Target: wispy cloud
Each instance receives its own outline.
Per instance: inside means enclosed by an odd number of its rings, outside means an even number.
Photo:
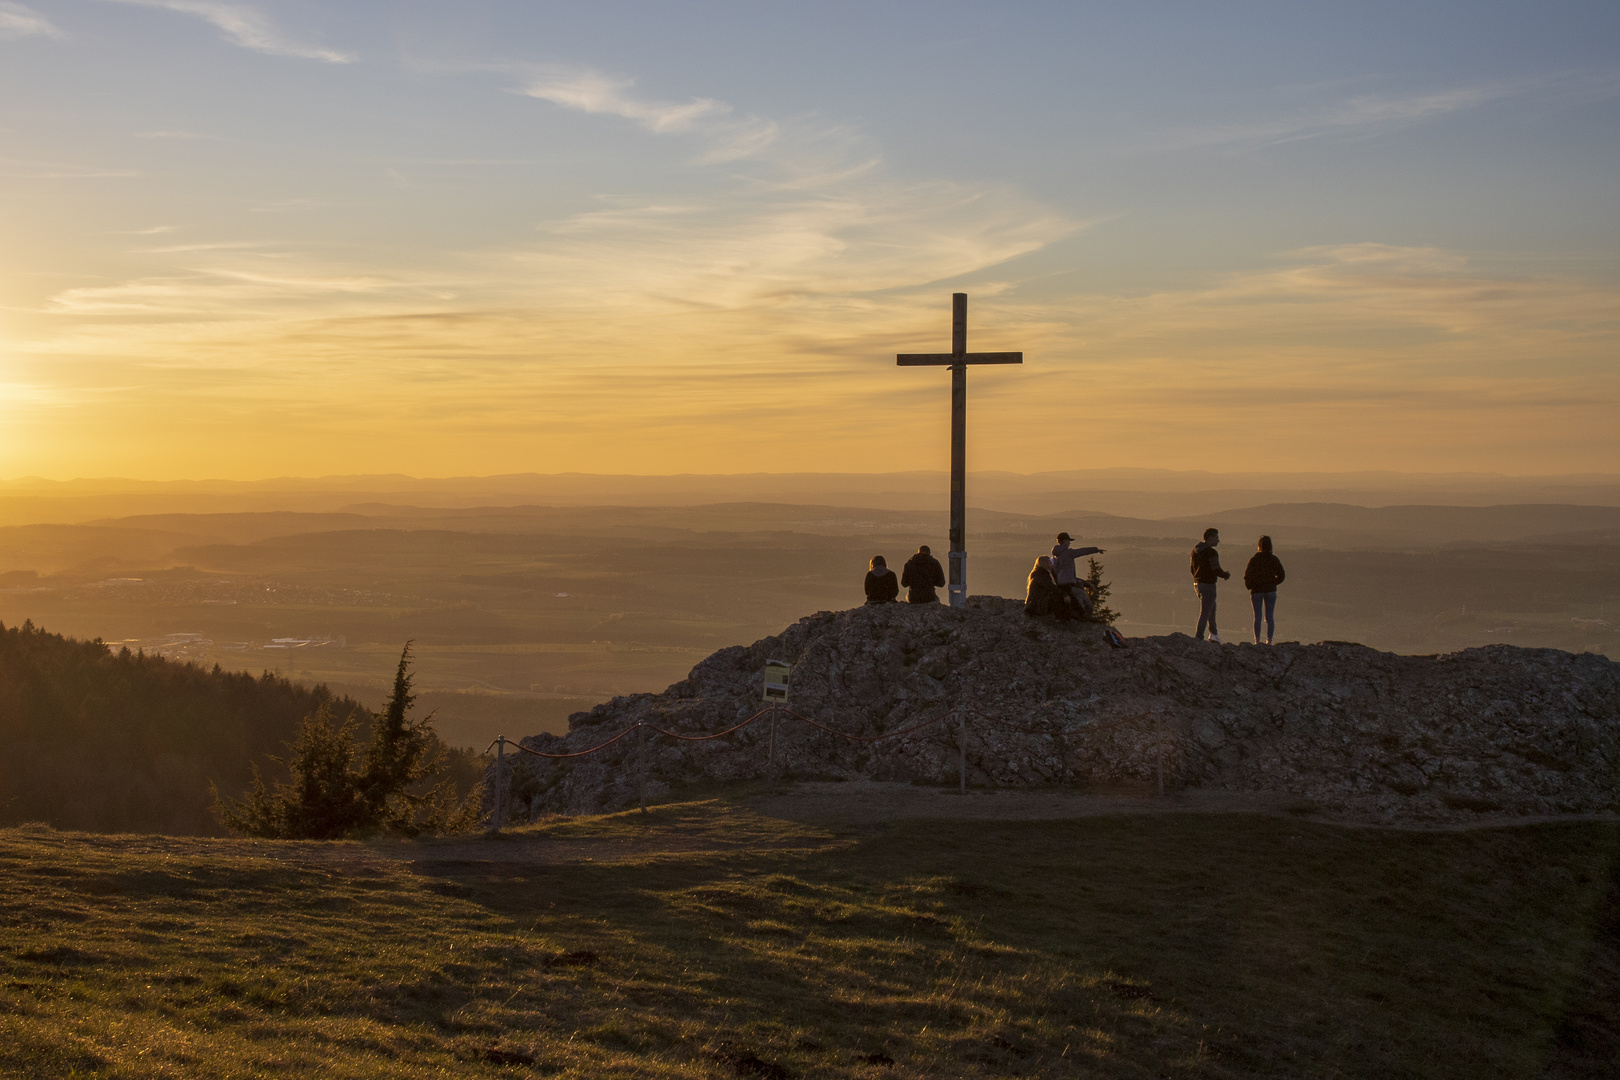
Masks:
[[[215,137],[183,130],[154,130],[150,131],[135,132],[133,137],[143,139],[180,140],[200,140],[211,139]]]
[[[248,5],[217,0],[105,0],[113,2],[172,11],[202,19],[220,30],[224,38],[233,44],[265,54],[317,60],[333,63],[349,63],[356,59],[353,55],[300,42],[282,33],[265,14]]]
[[[546,69],[532,75],[517,92],[587,113],[617,116],[633,121],[658,134],[699,134],[710,140],[710,148],[698,158],[700,163],[721,163],[753,156],[772,144],[780,133],[777,123],[754,116],[738,116],[731,104],[714,98],[696,97],[686,101],[663,101],[635,95],[635,80],[586,68]]]
[[[1145,149],[1159,151],[1216,147],[1267,146],[1331,137],[1362,137],[1421,124],[1511,98],[1531,98],[1558,107],[1620,96],[1620,72],[1609,70],[1570,70],[1531,78],[1402,94],[1361,94],[1267,118],[1181,129],[1149,141]],[[1331,84],[1317,89],[1329,89],[1342,84]]]
[[[1151,150],[1175,150],[1219,146],[1267,146],[1337,135],[1359,135],[1416,124],[1479,106],[1515,92],[1508,87],[1479,86],[1405,96],[1359,95],[1328,106],[1295,112],[1281,117],[1175,131],[1149,144]]]
[[[586,112],[615,115],[636,121],[651,130],[659,133],[688,131],[698,119],[731,113],[731,107],[726,103],[707,98],[696,98],[684,103],[654,101],[635,97],[629,92],[634,86],[634,80],[611,77],[589,69],[551,75],[532,82],[521,91],[527,95]]]
[[[0,39],[13,39],[32,36],[63,37],[62,32],[44,16],[26,5],[8,0],[0,0]]]
[[[91,166],[80,166],[68,163],[41,161],[27,161],[0,159],[0,177],[19,179],[86,179],[129,178],[143,175],[138,171],[123,169],[113,169]]]

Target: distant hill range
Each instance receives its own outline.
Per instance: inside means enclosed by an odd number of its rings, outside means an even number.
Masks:
[[[203,835],[224,833],[208,810],[210,780],[231,797],[247,786],[252,761],[283,752],[301,720],[333,697],[324,686],[304,688],[267,673],[260,677],[110,650],[100,642],[74,640],[27,625],[0,628],[0,825],[41,820],[59,828],[111,832],[127,831]],[[334,702],[339,715],[346,715],[356,704],[345,697]]]
[[[339,476],[238,481],[143,481],[109,478],[56,481],[29,478],[0,482],[0,524],[67,523],[136,515],[287,511],[329,514],[367,503],[445,508],[529,505],[566,506],[687,506],[716,503],[764,502],[893,510],[936,510],[945,504],[949,480],[945,471],[918,471],[885,473],[812,473],[648,476],[580,474],[518,474],[476,477],[420,478],[397,475]],[[1037,515],[1082,508],[1120,516],[1156,519],[1208,514],[1235,507],[1280,503],[1335,503],[1366,507],[1401,505],[1478,506],[1527,503],[1620,506],[1620,473],[1514,477],[1495,474],[1425,474],[1366,471],[1339,473],[1223,473],[1153,469],[1052,470],[1034,473],[982,472],[968,474],[968,502],[983,509]]]
[[[798,533],[837,536],[945,532],[944,509],[883,511],[860,507],[795,503],[737,502],[682,506],[488,506],[456,508],[370,503],[327,514],[289,511],[149,514],[81,522],[0,526],[0,588],[27,586],[26,579],[6,580],[6,574],[25,569],[43,574],[111,575],[121,570],[210,565],[239,545],[271,545],[290,538],[332,535],[332,542],[359,545],[384,542],[383,533],[434,531],[464,534],[531,534],[653,538],[673,535]],[[1272,533],[1279,543],[1341,550],[1556,541],[1561,543],[1610,544],[1620,540],[1620,506],[1557,504],[1359,506],[1340,503],[1274,503],[1191,516],[1144,518],[1105,513],[1078,504],[1041,515],[976,508],[969,516],[969,536],[1026,534],[1039,539],[1062,528],[1091,539],[1142,537],[1192,542],[1210,525],[1248,546],[1259,533]]]

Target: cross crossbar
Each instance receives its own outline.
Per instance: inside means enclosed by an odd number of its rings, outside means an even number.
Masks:
[[[1020,352],[996,352],[991,353],[937,354],[897,354],[897,366],[953,366],[957,364],[1022,364],[1024,355]]]
[[[952,298],[952,351],[948,353],[897,354],[897,366],[942,366],[951,371],[951,451],[949,572],[948,576],[949,604],[953,607],[965,606],[967,598],[965,532],[966,412],[966,369],[968,365],[991,364],[1023,364],[1022,352],[968,353],[967,348],[967,295],[955,292]]]

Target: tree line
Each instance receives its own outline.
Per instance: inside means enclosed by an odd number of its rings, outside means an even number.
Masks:
[[[387,708],[376,714],[322,686],[304,687],[268,672],[260,676],[180,662],[47,632],[29,623],[0,629],[0,825],[40,820],[60,829],[221,836],[227,828],[265,835],[334,835],[377,828],[405,832],[465,825],[465,810],[483,772],[474,752],[444,747],[427,718],[412,718],[408,645]],[[279,810],[323,791],[348,808],[339,833],[318,825],[315,813]],[[343,776],[329,769],[324,787],[308,790],[313,751],[342,760]],[[272,763],[270,783],[261,776],[260,760]],[[347,789],[360,808],[345,803]]]

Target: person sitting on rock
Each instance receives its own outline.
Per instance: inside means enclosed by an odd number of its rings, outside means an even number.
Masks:
[[[1033,617],[1052,615],[1066,620],[1070,615],[1067,607],[1064,603],[1053,574],[1053,559],[1049,556],[1041,556],[1036,560],[1028,577],[1025,609],[1026,615]]]
[[[897,601],[900,585],[898,579],[892,570],[887,567],[885,557],[881,554],[871,557],[870,568],[865,578],[866,605],[880,605]]]
[[[1069,546],[1073,539],[1066,531],[1059,533],[1051,553],[1055,580],[1064,602],[1071,612],[1071,618],[1088,618],[1092,607],[1089,595],[1078,591],[1079,580],[1074,563],[1078,557],[1105,553],[1104,549],[1096,547],[1073,548]]]
[[[1273,552],[1273,541],[1267,534],[1258,538],[1257,551],[1248,562],[1244,575],[1244,585],[1250,589],[1254,613],[1254,644],[1261,644],[1262,614],[1265,626],[1265,645],[1271,645],[1274,637],[1274,614],[1278,587],[1285,579],[1285,571],[1279,559]]]
[[[907,602],[911,604],[924,604],[939,603],[935,589],[947,585],[942,565],[932,556],[929,546],[923,544],[904,566],[900,582],[908,591]]]

